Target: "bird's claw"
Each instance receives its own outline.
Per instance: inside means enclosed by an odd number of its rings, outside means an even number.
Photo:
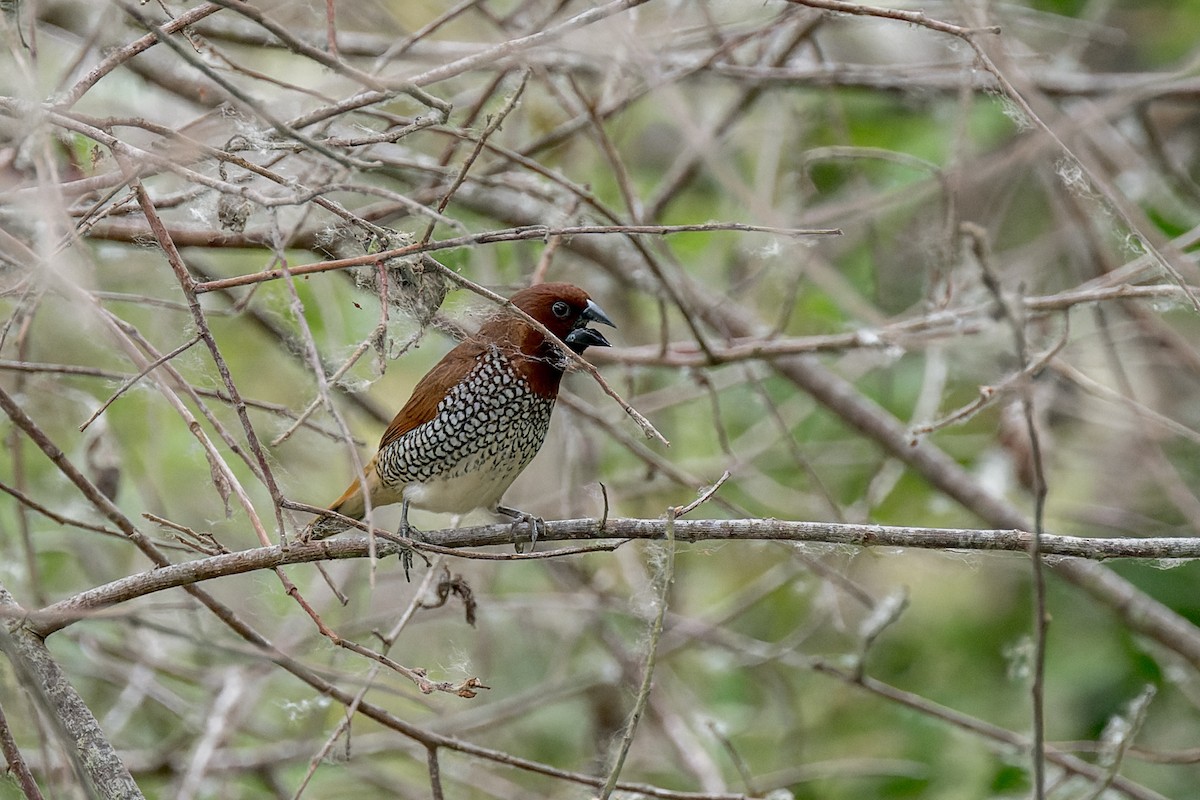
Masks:
[[[413,557],[417,552],[411,543],[415,541],[424,541],[424,536],[421,531],[412,526],[408,520],[409,502],[405,499],[402,505],[401,520],[396,532],[396,536],[400,541],[401,548],[399,556],[407,582],[411,582],[410,573],[413,563]],[[423,559],[429,567],[430,561],[422,555]]]
[[[413,565],[414,554],[418,551],[410,544],[414,541],[424,541],[424,537],[421,531],[413,527],[404,520],[397,530],[395,535],[402,540],[408,540],[408,543],[401,542],[402,548],[398,554],[405,574],[406,582],[411,582],[410,571]]]
[[[522,526],[528,526],[530,552],[534,549],[538,540],[546,532],[546,524],[543,518],[515,509],[499,506],[496,510],[500,513],[513,519],[511,526],[513,535],[515,551],[519,554],[526,552],[520,536]]]

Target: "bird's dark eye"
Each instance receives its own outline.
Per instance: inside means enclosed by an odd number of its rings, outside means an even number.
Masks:
[[[552,311],[555,316],[560,319],[565,319],[570,313],[571,309],[568,303],[560,300],[555,302],[552,306]]]

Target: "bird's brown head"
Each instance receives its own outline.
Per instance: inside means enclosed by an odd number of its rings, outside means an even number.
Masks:
[[[567,283],[543,283],[521,290],[511,297],[512,304],[543,325],[575,352],[581,355],[588,346],[608,347],[609,343],[601,333],[588,326],[589,321],[616,327],[605,313],[582,288]],[[566,358],[540,333],[509,311],[501,310],[481,327],[479,335],[482,340],[511,347],[522,355],[532,371],[546,373],[537,378],[538,382],[550,380],[557,388],[557,382],[566,366]]]
[[[587,326],[590,321],[616,327],[605,313],[582,288],[567,283],[543,283],[521,290],[511,297],[512,304],[543,325],[576,352],[581,353],[589,346],[609,346],[609,342],[597,331]],[[488,339],[495,340],[499,339],[516,340],[527,355],[535,355],[541,348],[545,338],[517,316],[502,310],[487,322],[479,331]]]

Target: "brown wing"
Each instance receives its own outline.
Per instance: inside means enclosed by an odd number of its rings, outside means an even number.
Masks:
[[[455,347],[419,381],[407,402],[397,414],[384,432],[379,444],[380,450],[420,425],[434,418],[438,405],[448,392],[466,376],[475,365],[477,356],[483,348],[475,341],[467,340]]]

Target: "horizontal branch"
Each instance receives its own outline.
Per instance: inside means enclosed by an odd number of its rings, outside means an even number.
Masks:
[[[791,87],[845,87],[904,93],[957,93],[966,86],[977,92],[994,92],[999,86],[991,74],[976,70],[964,71],[962,62],[905,64],[891,63],[887,70],[852,63],[811,61],[797,58],[777,66],[712,59],[710,52],[696,52],[684,46],[677,50],[665,49],[652,54],[659,74],[678,73],[689,75],[702,66],[704,73],[750,84],[775,83]],[[473,58],[469,71],[495,73],[526,65],[560,74],[568,73],[589,78],[611,74],[614,62],[613,54],[602,49],[592,52],[580,49],[534,48],[521,52],[519,61],[510,57],[493,57],[494,44],[462,40],[426,38],[413,43],[405,52],[415,63],[444,64]],[[1026,77],[1040,93],[1054,97],[1094,97],[1123,93],[1136,93],[1143,98],[1192,100],[1200,96],[1200,80],[1193,75],[1164,72],[1089,72],[1045,63]],[[283,43],[256,27],[212,16],[195,27],[207,38],[265,49],[284,49]],[[341,30],[338,34],[338,47],[342,57],[375,58],[395,43],[395,37],[384,33]],[[292,27],[295,37],[318,42],[325,31]]]
[[[840,229],[807,229],[752,225],[733,222],[708,222],[694,224],[672,225],[594,225],[559,227],[537,225],[478,233],[442,240],[419,242],[393,249],[341,259],[321,261],[198,283],[194,286],[196,293],[201,293],[276,280],[286,275],[300,276],[384,262],[388,260],[437,251],[485,244],[588,235],[624,234],[629,235],[668,235],[690,232],[719,232],[724,231],[765,233],[792,237],[811,236],[841,235]]]
[[[110,582],[28,614],[29,627],[43,637],[110,607],[156,592],[218,578],[288,565],[319,561],[370,557],[372,549],[367,535],[346,535],[331,539],[251,549],[163,567]],[[922,549],[1027,552],[1034,538],[1028,531],[928,528],[751,519],[732,520],[676,520],[674,534],[677,541],[778,541],[831,544],[864,547],[878,546]],[[1096,538],[1043,534],[1039,543],[1043,555],[1097,560],[1130,559],[1200,559],[1200,537]],[[521,560],[554,556],[554,551],[520,554],[470,553],[467,548],[514,544],[513,526],[508,523],[423,533],[423,541],[412,542],[415,549],[496,560]],[[665,534],[666,520],[610,519],[602,526],[592,518],[547,522],[541,541],[589,541],[600,543],[608,540],[661,539]],[[383,531],[374,543],[374,553],[381,558],[400,553],[405,546]]]

